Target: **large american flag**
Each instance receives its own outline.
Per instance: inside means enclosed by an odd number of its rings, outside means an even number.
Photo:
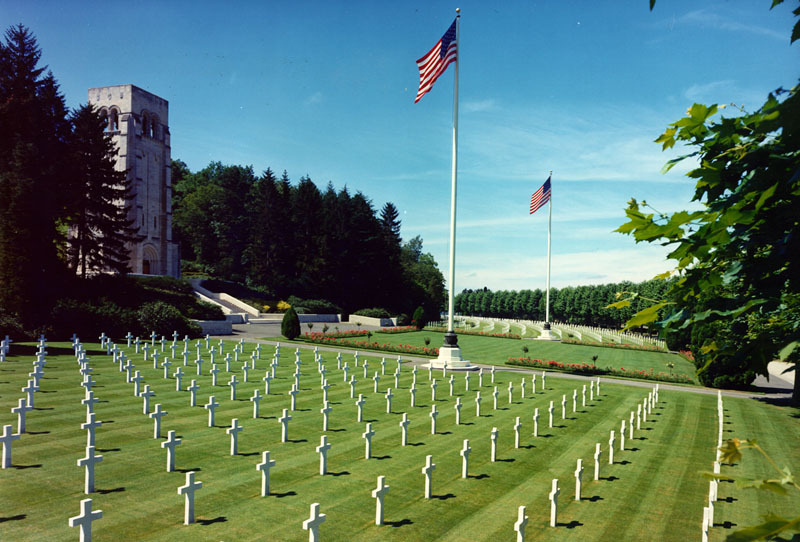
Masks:
[[[417,61],[420,74],[420,82],[418,92],[415,101],[416,104],[423,95],[427,93],[432,87],[437,78],[445,71],[449,64],[457,60],[456,19],[454,21],[439,42],[425,55]]]
[[[549,177],[544,183],[532,196],[530,206],[530,214],[534,213],[543,206],[550,200],[551,192],[551,178]]]

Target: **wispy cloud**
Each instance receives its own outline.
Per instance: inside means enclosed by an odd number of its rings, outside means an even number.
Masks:
[[[705,8],[689,12],[678,18],[675,22],[688,24],[707,29],[714,29],[738,33],[747,33],[755,35],[762,36],[781,41],[786,43],[789,39],[788,35],[763,26],[739,22],[709,8]]]
[[[321,104],[324,100],[324,94],[320,91],[318,91],[306,98],[305,103],[307,105]]]
[[[486,99],[484,100],[478,100],[466,101],[460,104],[461,110],[467,113],[471,113],[489,111],[494,109],[497,107],[494,99]]]

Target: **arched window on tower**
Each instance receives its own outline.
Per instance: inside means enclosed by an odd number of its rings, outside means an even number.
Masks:
[[[150,136],[154,139],[158,139],[158,133],[159,121],[158,116],[154,114],[151,118],[151,131]]]
[[[142,127],[141,134],[142,132],[142,137],[149,137],[150,131],[150,121],[149,117],[147,113],[143,113],[142,116]]]
[[[115,108],[111,108],[109,114],[109,118],[108,127],[112,132],[119,131],[119,111]]]
[[[100,116],[102,119],[104,123],[105,127],[104,126],[104,131],[109,131],[109,127],[108,116],[107,110],[105,108],[101,108],[99,111]]]

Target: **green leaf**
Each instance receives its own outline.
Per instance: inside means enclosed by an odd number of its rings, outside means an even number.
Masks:
[[[658,318],[658,311],[665,306],[675,304],[672,302],[660,302],[662,303],[657,303],[638,312],[631,317],[626,323],[623,331],[650,323],[655,322]]]
[[[626,299],[626,300],[617,301],[617,302],[610,304],[605,307],[607,309],[612,308],[621,309],[630,306],[630,301]]]
[[[736,486],[743,489],[752,488],[763,490],[767,490],[783,496],[787,495],[788,492],[784,486],[778,480],[770,480],[752,479],[740,478],[736,480]]]
[[[795,518],[790,520],[773,514],[763,515],[764,523],[742,529],[731,534],[726,538],[726,542],[745,542],[762,539],[769,537],[773,537],[783,532],[790,530],[797,530],[800,523],[800,517]]]
[[[796,349],[800,346],[800,341],[793,341],[780,350],[779,355],[779,359],[784,362],[792,353]]]
[[[768,188],[762,192],[755,206],[756,211],[760,210],[768,199],[774,195],[774,193],[778,187],[779,183],[775,183],[774,185]]]
[[[659,143],[663,143],[662,147],[662,151],[673,147],[675,143],[675,135],[677,131],[677,128],[668,128],[664,133],[657,138],[654,142]]]
[[[737,463],[742,459],[741,448],[743,441],[737,438],[729,439],[722,446],[718,448],[721,453],[720,462],[730,464]]]
[[[650,0],[650,11],[653,11],[656,1],[657,0]],[[783,1],[781,0],[773,0],[776,1]]]

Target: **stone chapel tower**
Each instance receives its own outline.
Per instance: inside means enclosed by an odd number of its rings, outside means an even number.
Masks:
[[[88,102],[101,110],[108,120],[108,130],[118,148],[117,170],[127,171],[134,199],[128,217],[138,229],[141,241],[131,244],[129,265],[133,273],[180,276],[180,260],[178,244],[172,241],[171,173],[170,135],[168,125],[168,101],[133,85],[117,85],[88,89]]]

